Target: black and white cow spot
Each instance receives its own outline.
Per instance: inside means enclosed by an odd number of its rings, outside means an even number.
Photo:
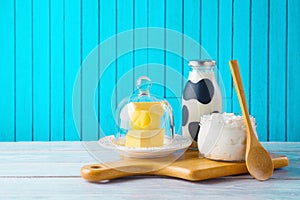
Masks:
[[[197,142],[198,136],[198,135],[200,128],[199,122],[190,122],[188,126],[188,129],[191,136],[193,140]]]
[[[199,82],[195,83],[194,83],[189,80],[186,85],[184,90],[183,97],[185,100],[196,99],[201,103],[203,104],[207,104],[210,103],[214,94],[214,87],[212,82],[208,79],[201,79]]]
[[[218,111],[214,111],[210,114],[217,113],[221,113]]]
[[[184,105],[182,108],[182,126],[185,126],[187,123],[188,119],[188,115],[189,115],[187,107]]]

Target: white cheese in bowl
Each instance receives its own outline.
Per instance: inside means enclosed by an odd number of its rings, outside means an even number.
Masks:
[[[200,130],[198,136],[198,148],[201,155],[207,158],[215,160],[232,161],[245,161],[246,137],[246,131],[244,121],[242,116],[239,116],[232,113],[214,113],[210,115],[206,115],[202,116],[200,124]],[[256,135],[256,127],[255,120],[252,116],[251,121],[253,129]]]

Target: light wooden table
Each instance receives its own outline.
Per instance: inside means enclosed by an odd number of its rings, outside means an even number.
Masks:
[[[248,175],[233,176],[197,182],[191,182],[174,178],[151,176],[140,176],[124,178],[111,181],[104,183],[89,183],[82,179],[79,174],[80,169],[84,164],[97,163],[100,161],[93,159],[81,142],[22,142],[18,143],[0,143],[0,199],[100,199],[186,199],[211,199],[215,197],[220,197],[226,199],[300,199],[300,143],[262,143],[270,151],[288,156],[290,162],[289,166],[275,171],[272,178],[268,181],[260,182],[253,179]]]

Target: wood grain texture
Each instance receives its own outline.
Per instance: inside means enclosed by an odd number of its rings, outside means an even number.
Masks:
[[[269,139],[273,141],[286,141],[286,134],[275,134],[278,132],[286,133],[286,91],[287,93],[286,86],[287,82],[286,77],[286,30],[286,1],[270,1],[270,16],[269,49],[269,103],[268,101],[269,109]],[[280,16],[279,17],[278,12],[281,12]]]
[[[232,97],[233,95],[232,80],[229,67],[228,66],[228,61],[232,59],[233,53],[233,26],[233,1],[219,1],[219,21],[218,25],[219,33],[218,41],[219,51],[218,53],[219,57],[217,61],[218,69],[219,67],[220,76],[221,77],[224,85],[219,85],[223,96],[223,112],[232,112]]]
[[[201,44],[206,51],[208,52],[212,59],[216,60],[218,57],[218,17],[219,13],[218,10],[219,2],[217,1],[203,0],[201,2],[201,7],[203,8],[201,14]]]
[[[133,64],[134,72],[133,83],[133,87],[135,87],[136,80],[141,76],[149,76],[147,63],[149,62],[148,59],[148,49],[140,49],[133,52],[134,61]],[[134,27],[135,29],[140,28],[138,29],[145,28],[148,26],[149,22],[148,17],[149,19],[148,12],[149,7],[148,5],[148,1],[133,1],[134,5],[134,21],[133,19]],[[147,46],[148,42],[148,32],[144,30],[143,34],[135,34],[136,32],[134,31],[134,39],[133,48],[137,47],[138,46]]]
[[[135,87],[133,80],[134,75],[133,68],[133,32],[131,32],[126,40],[117,38],[117,47],[116,51],[117,55],[116,60],[116,81],[114,87],[115,87],[116,97],[117,102],[116,106],[126,97],[130,96],[133,92]],[[117,1],[116,9],[117,24],[116,22],[117,34],[120,33],[134,29],[133,28],[133,15],[134,17],[133,8],[133,0],[124,0],[122,1]],[[118,82],[122,77],[126,77],[122,80],[125,80],[125,84],[121,84]],[[124,56],[124,49],[128,49],[131,51],[127,51]]]
[[[300,18],[300,6],[294,6],[299,2],[294,0],[288,1],[288,6],[287,10],[288,12],[287,21],[288,25],[287,36],[287,66],[287,108],[287,128],[286,132],[288,141],[295,141],[300,140],[300,134],[293,134],[298,132],[298,120],[293,120],[298,118],[296,110],[297,110],[297,104],[300,100],[300,95],[298,91],[299,89],[300,82],[299,78],[297,78],[300,73],[300,69],[297,66],[300,61],[300,45],[297,38],[300,34],[300,20],[296,20]]]
[[[77,130],[73,119],[72,104],[73,87],[78,70],[79,71],[81,63],[81,7],[80,0],[72,1],[74,0],[65,0],[65,9],[64,7],[65,13],[64,27],[65,35],[65,55],[64,53],[65,59],[65,105],[65,131],[64,140],[72,141],[80,139],[80,124]],[[68,8],[72,7],[72,9]]]
[[[32,0],[32,9],[33,31],[32,35],[33,45],[33,55],[32,66],[33,74],[32,72],[33,84],[33,98],[32,102],[33,106],[32,111],[33,109],[33,141],[45,141],[50,140],[50,80],[49,80],[51,71],[50,66],[50,32],[49,27],[50,19],[50,12],[49,1]]]
[[[166,36],[165,40],[166,48],[165,57],[166,55],[166,61],[165,66],[172,68],[181,74],[183,70],[183,64],[182,57],[173,53],[169,52],[171,48],[182,54],[183,50],[183,43],[182,38],[174,38],[170,32],[166,32]],[[174,30],[178,32],[182,32],[183,28],[182,3],[184,1],[176,0],[166,0],[165,3],[166,14],[165,12],[166,28],[169,29]],[[172,93],[170,90],[165,90],[165,97],[181,97],[182,93],[183,84],[183,80],[174,80],[174,76],[171,74],[165,74],[165,86],[172,89]]]
[[[184,6],[183,15],[183,32],[186,36],[191,38],[196,41],[200,44],[201,30],[201,11],[200,13],[201,7],[201,1],[195,0],[192,0],[188,1],[183,1],[183,8]],[[183,68],[183,75],[187,81],[189,73],[190,69],[188,65],[188,61],[184,59]],[[187,38],[185,36],[183,43],[183,55],[186,52],[190,51],[190,47],[186,43]],[[195,50],[195,55],[201,56],[200,55],[201,50],[200,48],[198,49],[193,49],[194,52]]]
[[[255,180],[248,175],[231,176],[203,181],[195,182],[191,182],[173,178],[153,176],[137,176],[113,180],[108,182],[101,182],[96,184],[92,184],[83,180],[79,174],[80,168],[84,165],[98,162],[88,153],[84,147],[85,143],[77,142],[29,142],[7,143],[3,142],[0,146],[0,198],[5,199],[13,198],[26,199],[34,198],[57,199],[81,199],[85,198],[92,199],[151,199],[155,198],[174,199],[191,198],[197,196],[201,196],[201,198],[209,198],[214,197],[236,199],[246,198],[261,199],[272,199],[276,198],[281,199],[286,198],[293,199],[297,199],[300,194],[300,162],[299,164],[300,147],[300,143],[262,143],[269,151],[281,154],[287,155],[290,161],[289,166],[275,171],[271,179],[264,182],[259,182]],[[110,154],[105,154],[108,158]]]
[[[251,69],[250,96],[249,95],[250,100],[249,111],[251,115],[255,117],[257,124],[257,131],[259,140],[263,141],[267,141],[268,129],[268,118],[266,113],[268,112],[268,103],[267,101],[268,97],[267,93],[268,89],[268,82],[267,78],[268,74],[268,59],[266,59],[268,55],[268,0],[252,0],[251,31],[251,49],[254,49],[251,52]]]
[[[245,94],[242,78],[241,77],[239,65],[237,60],[230,60],[229,63],[233,80],[235,88],[239,102],[240,108],[242,112],[242,116],[243,116],[247,131],[247,139],[247,143],[252,140],[253,139],[255,139],[255,135],[253,129],[250,119],[249,110],[248,111],[247,100]],[[248,143],[247,146],[247,148],[249,148]],[[249,136],[250,139],[248,139]]]
[[[15,29],[14,25],[15,17],[15,6],[13,1],[5,1],[0,8],[0,33],[2,33],[0,39],[1,49],[3,49],[0,54],[0,67],[1,65],[0,82],[1,87],[0,98],[0,141],[15,141],[15,55]]]
[[[115,180],[107,184],[103,183],[96,184],[92,184],[85,182],[79,178],[73,177],[65,179],[59,178],[46,178],[6,178],[0,179],[0,184],[3,189],[0,193],[0,197],[4,198],[41,198],[56,199],[60,198],[67,199],[81,199],[85,198],[90,199],[141,199],[160,199],[158,198],[181,199],[184,197],[193,197],[198,196],[210,198],[211,197],[226,199],[240,199],[246,196],[250,199],[254,199],[259,198],[263,199],[282,198],[296,199],[300,194],[299,180],[272,180],[262,183],[252,180],[229,180],[223,178],[196,183],[166,178],[148,177],[149,178],[139,177],[129,178],[125,180]],[[16,186],[22,194],[22,197],[15,190]],[[31,191],[34,187],[35,192]],[[51,185],[51,190],[48,189]]]
[[[99,43],[98,38],[99,32],[98,25],[99,27],[98,18],[98,0],[89,1],[91,0],[82,0],[82,27],[82,42],[81,46],[82,50],[81,54],[82,60],[82,69],[81,73],[82,81],[81,105],[82,123],[82,129],[81,140],[89,141],[98,139],[98,124],[94,124],[91,118],[95,116],[87,109],[89,104],[92,102],[94,106],[93,107],[96,113],[96,116],[98,116],[99,108],[98,110],[99,103],[98,105],[99,98],[97,89],[90,96],[89,89],[91,86],[91,82],[97,82],[98,78],[98,63],[91,63],[86,59],[91,52],[95,53],[97,56],[99,50],[97,47]],[[92,67],[89,65],[93,65],[94,73],[88,73],[88,67]],[[91,101],[91,99],[95,101]]]
[[[110,134],[115,132],[115,123],[114,119],[113,112],[115,108],[111,106],[116,104],[116,96],[111,95],[113,90],[114,90],[115,84],[117,80],[116,71],[116,63],[114,62],[107,66],[104,65],[104,61],[106,57],[117,57],[116,51],[117,45],[115,37],[112,41],[113,44],[109,50],[104,49],[100,47],[100,70],[103,74],[99,83],[99,98],[100,103],[99,108],[99,120],[102,129],[100,134]],[[116,1],[100,1],[100,43],[103,42],[116,34],[117,29],[116,24],[117,19],[116,18]]]
[[[165,70],[166,66],[164,66],[166,63],[165,54],[166,52],[161,49],[153,49],[149,48],[147,51],[147,62],[150,66],[147,67],[147,73],[154,83],[151,89],[151,93],[160,97],[165,97],[165,77],[166,73]],[[162,1],[148,0],[148,27],[163,28],[166,24],[166,0]],[[149,32],[147,40],[147,47],[158,43],[165,44],[166,38],[165,34],[154,34]]]
[[[16,99],[15,111],[16,125],[16,141],[33,141],[33,110],[32,112],[33,106],[32,102],[33,98],[32,75],[33,71],[32,66],[32,39],[32,6],[30,0],[16,0],[15,8],[16,16],[16,25],[15,29],[16,39],[15,38],[16,45],[15,54],[16,66],[21,66],[16,68],[16,74],[15,78],[16,82],[16,93],[15,91]]]
[[[247,96],[247,103],[249,106],[250,93],[249,95],[250,81],[250,59],[250,37],[251,39],[250,32],[250,0],[242,1],[244,0],[238,0],[233,2],[233,55],[233,59],[239,60],[240,69],[241,75],[243,78],[243,82],[246,98]],[[241,114],[241,111],[237,96],[235,95],[235,91],[233,91],[232,102],[232,112]],[[231,89],[234,90],[234,88]]]
[[[243,116],[247,134],[246,145],[245,160],[247,168],[252,177],[262,181],[268,179],[272,176],[275,165],[272,160],[269,154],[263,147],[260,143],[253,129],[251,121],[244,91],[243,83],[241,78],[239,66],[237,60],[231,60],[229,63],[236,91]]]
[[[174,162],[171,163],[172,159],[168,157],[150,160],[138,159],[129,159],[118,161],[120,162],[95,164],[84,166],[81,170],[81,176],[88,181],[94,182],[119,178],[136,175],[153,175],[168,176],[193,181],[197,181],[226,176],[231,175],[243,174],[248,172],[247,168],[245,163],[223,162],[218,162],[203,158],[199,158],[199,154],[198,151],[190,150],[184,153],[184,155]],[[288,165],[288,160],[286,157],[277,155],[272,155],[272,157],[274,168],[280,168]],[[169,165],[165,166],[167,162]],[[255,178],[261,178],[260,176]],[[273,166],[272,171],[273,173]]]
[[[51,71],[50,78],[50,83],[51,87],[50,92],[50,129],[50,141],[60,141],[64,140],[65,132],[65,104],[64,106],[65,98],[65,59],[64,55],[65,51],[65,38],[64,33],[65,29],[64,22],[64,17],[65,9],[64,11],[65,2],[58,0],[51,0],[50,3],[50,35],[51,39],[50,46],[50,53],[51,57],[50,66]]]

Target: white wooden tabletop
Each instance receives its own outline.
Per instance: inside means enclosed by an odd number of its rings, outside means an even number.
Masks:
[[[80,170],[83,165],[94,163],[99,163],[99,159],[95,159],[89,152],[84,144],[80,142],[19,142],[15,143],[0,143],[0,199],[102,199],[193,199],[191,198],[204,199],[219,197],[226,199],[296,199],[300,199],[300,143],[262,143],[271,152],[282,154],[288,156],[290,162],[288,167],[276,170],[270,180],[262,182],[257,181],[248,175],[231,176],[196,182],[191,182],[179,179],[165,177],[151,176],[137,176],[112,180],[107,182],[95,183],[91,183],[87,182],[80,177]],[[110,156],[106,153],[106,159],[109,160]]]

